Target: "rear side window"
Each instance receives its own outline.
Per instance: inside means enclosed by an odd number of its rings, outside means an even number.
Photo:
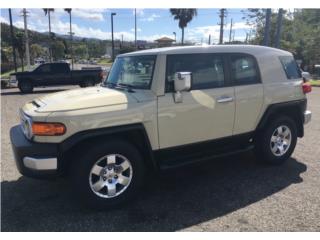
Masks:
[[[220,87],[224,86],[225,80],[223,64],[223,59],[221,56],[213,54],[182,54],[178,55],[167,55],[167,71],[166,75],[167,85],[167,91],[172,91],[174,78],[176,72],[192,72],[192,89],[206,89]]]
[[[260,82],[260,77],[257,64],[255,60],[252,56],[248,55],[240,54],[235,54],[230,56],[231,66],[231,77],[235,85],[255,84]]]
[[[301,78],[301,73],[296,62],[293,57],[289,56],[280,56],[279,58],[285,72],[288,79],[296,79]]]

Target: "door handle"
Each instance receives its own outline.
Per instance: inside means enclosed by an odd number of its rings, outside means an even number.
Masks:
[[[221,96],[223,97],[219,97],[217,100],[218,103],[222,103],[231,102],[233,101],[233,97],[225,96]]]

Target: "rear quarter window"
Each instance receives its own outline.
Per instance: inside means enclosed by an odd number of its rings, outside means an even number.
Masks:
[[[297,64],[293,57],[289,56],[280,56],[279,59],[285,72],[288,79],[296,79],[301,78],[301,73]]]

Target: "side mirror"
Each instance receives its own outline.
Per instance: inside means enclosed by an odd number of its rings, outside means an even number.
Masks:
[[[174,83],[174,88],[176,92],[185,91],[186,91],[190,90],[191,86],[191,72],[177,72],[176,74],[175,72]]]
[[[181,92],[184,91],[189,91],[191,87],[192,72],[177,72],[176,74],[175,72],[174,83],[174,91],[175,89],[174,98],[176,103],[178,103],[182,102],[182,96]]]

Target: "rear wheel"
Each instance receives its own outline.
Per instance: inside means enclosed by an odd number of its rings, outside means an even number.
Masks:
[[[23,81],[19,81],[18,86],[19,90],[23,93],[32,93],[33,91],[33,85],[31,81],[27,80],[21,80]]]
[[[141,155],[135,147],[126,142],[118,140],[101,144],[89,149],[86,153],[75,162],[71,168],[73,186],[79,195],[81,199],[85,204],[95,208],[104,208],[118,205],[127,201],[136,195],[143,182],[144,172],[144,164]]]
[[[286,116],[280,116],[274,120],[258,135],[255,148],[257,160],[270,164],[277,165],[284,163],[292,154],[295,148],[297,140],[297,128],[295,122],[290,118]]]

